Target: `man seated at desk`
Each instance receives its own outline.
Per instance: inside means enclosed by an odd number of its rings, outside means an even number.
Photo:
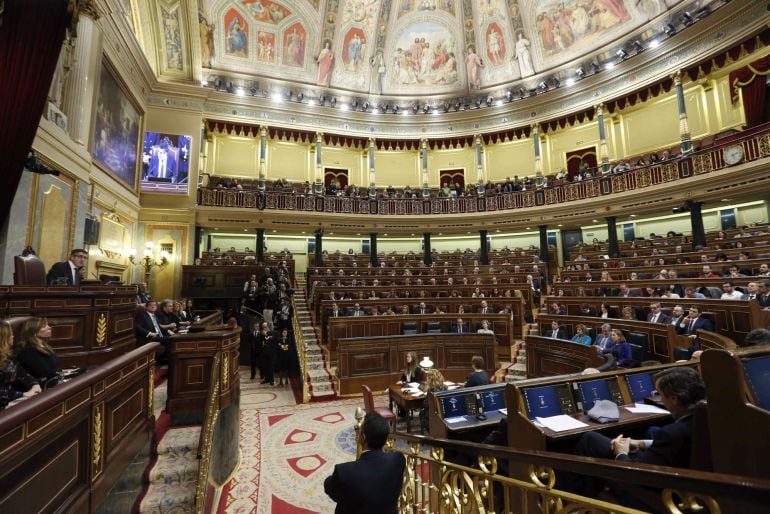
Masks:
[[[86,251],[82,249],[73,249],[70,254],[69,260],[53,264],[46,276],[46,283],[57,285],[79,285],[81,280],[80,271],[85,266],[88,255]]]
[[[654,438],[650,440],[636,440],[620,435],[613,439],[597,432],[587,432],[582,436],[575,449],[576,455],[605,458],[613,458],[618,461],[626,461],[684,468],[689,467],[691,443],[693,428],[693,411],[697,402],[705,398],[705,386],[701,378],[693,368],[679,367],[663,371],[656,378],[656,388],[665,407],[671,412],[674,422],[662,427],[654,433]],[[570,477],[565,477],[569,489],[576,490],[581,494],[594,497],[604,484],[598,484],[586,477]],[[628,498],[621,484],[612,483],[610,487],[623,504],[633,503],[633,498]]]

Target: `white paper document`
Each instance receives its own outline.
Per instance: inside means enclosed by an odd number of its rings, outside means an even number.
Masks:
[[[445,422],[451,424],[466,421],[466,418],[463,416],[456,416],[458,417],[454,417],[446,418],[444,420]]]
[[[636,403],[635,406],[631,407],[629,406],[625,407],[629,412],[634,413],[641,413],[664,414],[668,414],[668,411],[659,407],[653,405]]]
[[[536,420],[544,427],[556,432],[578,429],[588,427],[589,425],[567,415],[556,415],[558,416],[544,417],[537,417]]]
[[[416,389],[420,387],[420,383],[416,382],[409,382],[411,383],[407,383],[406,385],[411,388],[415,388]]]
[[[444,381],[444,385],[448,387],[448,386],[452,386],[456,384],[455,383],[450,381]]]
[[[506,416],[508,415],[508,412],[507,408],[502,408],[504,409],[500,409],[497,411]]]

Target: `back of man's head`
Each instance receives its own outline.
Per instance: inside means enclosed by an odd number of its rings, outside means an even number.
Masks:
[[[738,343],[738,346],[745,347],[766,344],[770,343],[770,330],[759,328],[750,331],[744,339],[742,343]]]
[[[385,445],[390,431],[390,427],[388,423],[380,414],[373,412],[366,414],[361,429],[366,441],[368,448],[373,450],[380,449]]]
[[[699,374],[694,369],[687,367],[677,367],[667,369],[656,375],[656,388],[665,395],[678,403],[681,407],[688,408],[692,407],[700,400],[705,399],[705,386]]]

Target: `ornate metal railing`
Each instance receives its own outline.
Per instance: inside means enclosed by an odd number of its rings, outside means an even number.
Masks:
[[[332,213],[380,215],[407,215],[454,214],[509,210],[584,200],[621,192],[639,190],[652,186],[680,180],[726,168],[725,150],[729,147],[740,146],[743,152],[743,161],[749,162],[770,156],[770,123],[722,140],[706,149],[670,160],[618,173],[610,173],[585,181],[531,190],[489,195],[448,198],[432,196],[428,198],[376,198],[333,196],[322,196],[274,191],[261,192],[249,190],[199,188],[197,203],[202,206],[245,208],[265,210],[312,211]]]
[[[752,478],[640,464],[617,463],[610,460],[588,458],[550,452],[528,451],[412,435],[396,432],[389,441],[386,450],[402,453],[407,460],[398,507],[401,514],[547,513],[616,513],[639,514],[643,512],[696,513],[759,512],[765,510],[770,500],[770,481]],[[641,510],[623,506],[608,500],[586,497],[556,488],[557,476],[564,472],[593,477],[603,484],[616,484],[624,493],[624,500],[636,498],[652,505]],[[358,431],[364,417],[360,407],[356,413]]]
[[[199,438],[197,457],[199,461],[199,467],[196,481],[195,514],[203,514],[205,509],[207,492],[211,495],[211,489],[209,485],[209,469],[211,461],[212,445],[215,425],[219,416],[220,408],[219,400],[220,380],[219,370],[220,354],[216,354],[212,361],[212,368],[213,372],[209,386]]]

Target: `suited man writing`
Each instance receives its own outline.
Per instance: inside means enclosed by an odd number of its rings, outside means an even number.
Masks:
[[[85,265],[87,260],[88,254],[84,249],[73,249],[70,254],[69,260],[55,263],[48,272],[46,278],[47,284],[57,284],[80,285],[80,271]]]
[[[365,449],[359,460],[335,465],[333,474],[324,480],[324,490],[329,497],[338,504],[334,514],[397,514],[398,508],[397,503],[401,488],[405,466],[405,457],[400,453],[387,453],[382,450],[391,429],[383,417],[376,413],[367,413],[361,428],[360,436],[362,445]]]

